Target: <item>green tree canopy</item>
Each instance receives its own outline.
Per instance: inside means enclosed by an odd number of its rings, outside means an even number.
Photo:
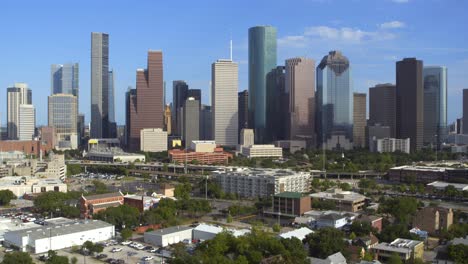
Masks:
[[[448,248],[448,253],[450,260],[456,261],[454,262],[457,264],[468,264],[468,246],[463,244],[459,244],[457,245],[450,245]]]
[[[2,206],[9,205],[11,200],[18,198],[15,196],[11,190],[0,190],[0,206]]]
[[[314,257],[320,258],[324,258],[337,252],[341,252],[345,247],[344,236],[343,232],[337,229],[333,228],[323,228],[314,233],[307,236],[305,240],[309,245],[309,254]]]
[[[34,264],[32,257],[27,253],[25,252],[13,252],[9,253],[6,253],[3,259],[2,264]]]
[[[120,229],[124,227],[133,227],[139,225],[140,213],[137,208],[126,205],[121,205],[117,207],[111,207],[99,212],[93,216],[96,219],[102,220],[117,226]]]

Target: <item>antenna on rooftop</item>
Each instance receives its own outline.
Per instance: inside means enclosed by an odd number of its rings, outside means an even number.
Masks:
[[[232,62],[233,58],[233,51],[232,38],[232,34],[231,32],[230,39],[230,59]]]

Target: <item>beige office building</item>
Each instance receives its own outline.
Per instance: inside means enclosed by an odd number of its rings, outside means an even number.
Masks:
[[[140,149],[141,151],[150,152],[158,152],[167,151],[168,147],[168,137],[167,132],[159,128],[145,128],[147,129],[142,129],[140,132]]]
[[[353,120],[354,124],[353,127],[353,143],[355,148],[364,148],[366,145],[365,135],[366,123],[367,123],[366,116],[366,93],[354,93]]]
[[[78,122],[78,102],[77,97],[71,94],[55,94],[48,97],[48,127],[55,127],[56,140],[56,144],[54,147],[58,149],[76,149],[78,146],[78,130],[77,126]]]

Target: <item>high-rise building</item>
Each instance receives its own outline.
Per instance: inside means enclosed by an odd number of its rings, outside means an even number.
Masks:
[[[78,133],[79,129],[77,128],[78,122],[78,108],[77,97],[71,94],[55,94],[48,97],[48,126],[55,128],[57,146],[62,149],[76,149],[78,146]]]
[[[287,122],[289,114],[289,94],[286,90],[285,83],[285,77],[286,71],[285,66],[278,66],[267,74],[267,105],[266,132],[264,138],[266,143],[287,138],[288,128]]]
[[[32,104],[32,93],[27,84],[25,83],[15,83],[15,85],[11,87],[7,88],[7,136],[9,140],[15,140],[19,139],[19,131],[18,131],[20,120],[19,109],[20,111],[20,105],[27,104]]]
[[[168,105],[165,106],[164,115],[164,128],[167,133],[167,135],[171,135],[172,127],[171,110],[170,106]]]
[[[105,33],[99,33],[93,32],[91,35],[91,123],[90,132],[92,138],[109,138],[109,56],[109,35]]]
[[[362,148],[366,147],[366,132],[365,134],[366,128],[367,119],[366,110],[366,93],[354,93],[354,97],[353,102],[354,105],[353,110],[353,144],[355,148]]]
[[[111,123],[115,123],[115,101],[114,78],[114,71],[112,70],[110,70],[108,74],[109,79],[108,83],[109,87],[109,104],[108,102],[109,110],[108,109],[109,116],[109,122]]]
[[[398,139],[403,139],[410,138],[410,148],[412,152],[421,149],[423,145],[424,115],[424,101],[423,78],[423,62],[414,58],[406,58],[396,63],[396,129]]]
[[[200,114],[200,139],[203,140],[213,140],[213,120],[212,115],[211,106],[206,105],[202,105],[201,107]]]
[[[56,94],[71,94],[79,98],[79,63],[71,63],[69,64],[51,64],[51,95]]]
[[[267,74],[276,68],[277,62],[277,29],[271,26],[257,26],[249,29],[249,82],[249,117],[250,126],[254,128],[256,140],[259,143],[265,143],[266,139],[267,119],[267,89]]]
[[[351,149],[353,138],[353,91],[351,81],[351,69],[349,61],[340,51],[331,51],[328,55],[324,57],[318,66],[316,72],[317,92],[316,96],[317,104],[317,119],[316,130],[320,146],[327,149]]]
[[[201,89],[189,89],[187,92],[187,97],[184,99],[186,100],[191,97],[198,101],[199,103],[199,107],[201,107],[201,99],[202,101]]]
[[[315,61],[307,58],[292,58],[285,61],[285,90],[289,96],[288,110],[284,109],[277,109],[280,111],[288,111],[288,115],[286,120],[287,124],[287,140],[305,140],[308,144],[309,147],[315,146]]]
[[[464,89],[463,90],[463,114],[461,122],[461,128],[462,126],[461,133],[464,134],[468,134],[468,88]]]
[[[183,129],[182,138],[184,141],[186,147],[190,146],[192,141],[201,139],[199,134],[200,128],[199,129],[200,121],[200,106],[199,101],[192,97],[189,97],[185,102],[183,109]]]
[[[236,146],[238,142],[238,64],[230,60],[218,60],[212,64],[212,95],[213,131],[214,140],[219,144],[225,146]]]
[[[247,128],[249,127],[248,120],[249,115],[248,108],[248,90],[244,90],[244,91],[238,93],[238,127],[239,133],[243,128]]]
[[[85,134],[85,129],[86,125],[85,120],[85,116],[83,113],[79,113],[77,118],[78,122],[77,126],[78,132],[78,143],[80,146],[83,142],[83,141]],[[78,107],[78,101],[77,103],[77,109]]]
[[[185,101],[187,97],[188,90],[188,86],[186,82],[182,80],[177,80],[173,81],[173,102],[172,106],[173,108],[172,110],[173,120],[172,124],[174,128],[174,132],[177,136],[181,134],[180,123],[181,123],[180,118],[179,119],[181,113],[180,110],[182,108]]]
[[[424,94],[424,132],[423,143],[433,145],[438,148],[445,139],[448,134],[447,119],[447,68],[443,66],[427,66],[423,68]]]
[[[140,131],[141,135],[140,136],[141,141],[140,145],[140,149],[141,151],[150,152],[158,152],[167,151],[168,147],[168,140],[167,136],[168,136],[167,132],[159,128],[155,129],[151,128],[145,128]]]
[[[130,90],[127,94],[127,116],[128,146],[131,151],[138,151],[140,148],[140,130],[144,128],[164,128],[164,112],[163,104],[164,100],[163,95],[163,55],[161,51],[148,51],[148,65],[146,70],[138,69],[136,75],[136,90],[134,91]]]
[[[19,116],[18,135],[18,139],[26,141],[27,140],[31,140],[34,138],[35,134],[35,109],[33,105],[31,104],[21,104],[19,107]]]
[[[390,137],[396,137],[396,89],[395,85],[391,84],[378,84],[373,87],[369,88],[369,125],[375,125],[379,124],[382,126],[388,126],[390,129]]]
[[[242,147],[246,147],[254,145],[254,133],[253,129],[248,129],[244,128],[241,130],[240,139],[240,144]]]

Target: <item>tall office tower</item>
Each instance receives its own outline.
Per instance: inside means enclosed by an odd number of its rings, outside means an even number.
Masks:
[[[162,51],[148,51],[148,65],[146,70],[138,69],[136,75],[136,91],[128,93],[129,101],[127,107],[127,114],[129,118],[127,123],[129,140],[128,141],[130,151],[138,151],[140,148],[140,130],[144,128],[164,128],[163,87],[163,56]]]
[[[202,97],[201,93],[201,89],[189,89],[187,92],[187,97],[184,99],[187,100],[187,98],[192,97],[199,102],[199,107],[201,107],[201,101]]]
[[[213,129],[213,136],[216,143],[225,146],[236,146],[238,142],[238,64],[230,60],[218,60],[212,64],[212,95]]]
[[[461,124],[461,133],[464,134],[468,134],[468,88],[464,89],[463,90],[463,113]]]
[[[265,142],[273,142],[271,141],[286,139],[287,135],[287,124],[289,101],[289,96],[285,86],[285,72],[286,74],[285,66],[278,66],[267,74],[267,86],[266,97],[267,105],[266,124]]]
[[[91,124],[90,133],[92,138],[109,138],[109,35],[104,33],[99,33],[93,32],[91,35]]]
[[[18,135],[18,139],[21,140],[31,140],[34,138],[35,134],[35,109],[33,105],[31,104],[21,104],[19,107],[19,116]]]
[[[447,121],[447,68],[442,66],[427,66],[423,68],[424,94],[424,130],[423,143],[427,145],[429,144],[438,148],[442,142],[444,142],[448,134]]]
[[[11,87],[7,88],[7,135],[8,139],[13,140],[17,140],[19,137],[19,133],[18,129],[19,123],[19,111],[20,105],[27,104],[32,104],[32,93],[27,84],[25,83],[15,83],[15,85]]]
[[[212,115],[211,106],[206,105],[202,105],[201,107],[200,114],[200,139],[203,140],[212,140],[213,138],[212,134],[213,130],[213,126],[212,128],[213,122]]]
[[[78,132],[79,130],[77,126],[79,122],[78,119],[78,108],[77,97],[73,95],[69,94],[55,94],[48,97],[48,127],[55,127],[56,138],[56,142],[59,149],[76,149],[79,143],[78,140]]]
[[[51,64],[51,85],[52,83],[51,91],[51,95],[56,94],[71,94],[79,98],[79,63],[73,63],[69,64]]]
[[[86,125],[85,120],[85,116],[83,113],[79,113],[77,118],[78,122],[77,126],[78,132],[78,144],[81,145],[84,138],[85,132],[85,127]],[[77,109],[79,104],[77,101]]]
[[[287,139],[292,140],[306,140],[308,147],[315,146],[315,64],[314,60],[306,58],[293,58],[285,60],[285,89],[289,96],[289,104],[287,120]],[[281,111],[285,111],[287,109],[278,109]]]
[[[328,55],[323,58],[317,68],[317,92],[316,96],[317,104],[317,121],[316,128],[319,145],[327,149],[351,149],[353,137],[353,91],[351,81],[351,69],[349,61],[340,51],[331,51]]]
[[[248,110],[248,90],[245,90],[241,92],[238,92],[238,125],[239,133],[244,128],[248,128],[248,117],[249,113]]]
[[[173,110],[172,108],[173,121],[172,123],[174,132],[177,136],[181,134],[180,125],[181,122],[179,116],[180,118],[180,108],[184,106],[183,105],[187,97],[188,90],[188,86],[186,82],[181,80],[175,80],[177,81],[173,81]]]
[[[185,102],[183,108],[183,112],[182,116],[183,120],[183,129],[182,138],[184,141],[186,149],[188,148],[193,140],[199,140],[200,138],[199,131],[200,133],[200,108],[198,100],[190,96]]]
[[[396,63],[396,135],[398,139],[403,139],[410,138],[410,147],[412,152],[422,149],[423,143],[424,117],[424,101],[423,78],[423,62],[414,58],[406,58]]]
[[[109,102],[108,104],[109,108],[108,112],[109,118],[109,122],[111,123],[115,123],[115,99],[114,80],[114,73],[112,69],[108,74],[109,79],[108,83],[109,89]]]
[[[271,26],[257,26],[249,29],[249,53],[248,57],[249,63],[249,124],[254,130],[257,143],[266,143],[267,123],[267,90],[272,88],[267,88],[267,74],[276,68],[277,62],[277,29]]]
[[[171,110],[170,106],[168,105],[165,106],[164,115],[164,129],[167,133],[167,135],[171,135],[172,127]]]
[[[378,84],[373,87],[369,88],[369,124],[373,126],[379,124],[382,126],[388,126],[390,129],[390,137],[395,138],[396,136],[396,89],[395,85],[391,84]]]
[[[136,97],[137,93],[135,88],[134,90],[131,86],[129,86],[125,96],[125,120],[126,126],[125,124],[126,148],[128,150],[130,150],[130,130],[131,116],[136,114]],[[135,148],[135,144],[138,144],[135,142],[132,147]]]
[[[246,147],[254,145],[254,133],[253,129],[248,129],[244,128],[241,130],[240,137],[240,145]]]
[[[455,122],[455,128],[454,130],[455,134],[463,134],[462,128],[463,126],[463,118],[457,118]]]
[[[355,148],[362,148],[366,147],[366,125],[367,121],[366,108],[366,93],[354,93],[353,104],[354,104],[353,109],[353,144]]]

